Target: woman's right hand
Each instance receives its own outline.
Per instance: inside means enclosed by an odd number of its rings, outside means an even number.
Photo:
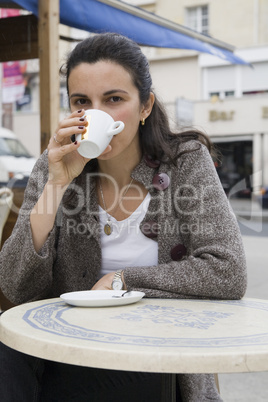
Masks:
[[[74,112],[69,116],[60,122],[54,136],[50,140],[48,146],[49,178],[40,197],[31,212],[30,219],[34,246],[37,252],[41,249],[53,227],[58,207],[62,197],[67,187],[72,181],[76,177],[82,172],[86,163],[90,160],[81,156],[77,151],[80,143],[71,141],[71,135],[76,134],[83,133],[86,127],[87,123],[86,119],[83,119],[84,114],[84,110]],[[112,149],[109,144],[103,154],[108,152]]]
[[[86,117],[83,117],[85,112],[83,109],[74,112],[66,118],[60,122],[54,136],[52,136],[49,142],[48,147],[49,177],[49,182],[63,187],[70,184],[74,178],[78,176],[82,171],[86,163],[90,160],[81,156],[77,151],[80,144],[77,142],[72,142],[70,137],[74,134],[80,134],[84,132],[88,123],[87,122]],[[110,152],[111,148],[109,144],[104,153]]]
[[[90,159],[83,158],[77,151],[79,143],[70,141],[73,134],[79,134],[84,132],[86,127],[87,121],[83,116],[84,114],[84,110],[80,110],[74,112],[59,123],[54,136],[52,136],[49,142],[48,147],[49,175],[49,181],[60,186],[66,186],[76,177],[81,173],[85,165]]]

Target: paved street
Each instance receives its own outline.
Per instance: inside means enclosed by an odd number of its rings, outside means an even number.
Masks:
[[[268,402],[268,372],[261,373],[250,373],[228,374],[223,374],[219,375],[220,388],[222,397],[225,402]],[[246,293],[246,297],[251,297],[263,299],[268,299],[268,236],[260,236],[260,232],[255,232],[255,236],[243,236],[248,266],[248,288]],[[265,227],[267,227],[267,222],[265,222]]]

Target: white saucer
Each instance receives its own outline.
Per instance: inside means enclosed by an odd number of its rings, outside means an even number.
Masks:
[[[138,301],[145,296],[145,293],[137,291],[132,291],[128,293],[122,297],[112,297],[115,296],[119,296],[126,291],[122,290],[122,291],[111,290],[91,290],[87,291],[80,291],[65,293],[59,296],[68,304],[75,306],[84,307],[97,307],[110,306],[125,305],[134,303]]]

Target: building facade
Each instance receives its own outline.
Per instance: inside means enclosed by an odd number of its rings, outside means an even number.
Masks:
[[[199,63],[202,73],[202,100],[194,101],[194,123],[200,125],[208,133],[223,155],[223,163],[218,169],[220,177],[226,189],[231,195],[244,196],[251,193],[258,195],[260,189],[268,184],[268,126],[268,46],[258,46],[249,48],[241,49],[237,52],[241,57],[250,62],[252,66],[235,66],[225,65],[219,61],[215,62],[205,55],[200,56]]]
[[[237,54],[251,65],[232,65],[216,57],[191,51],[163,49],[154,49],[148,52],[155,89],[166,105],[172,122],[176,129],[190,124],[206,132],[215,144],[222,155],[222,164],[216,162],[218,172],[226,192],[233,196],[248,196],[259,193],[260,188],[268,185],[268,104],[268,0],[227,0],[223,1],[203,0],[158,0],[154,2],[140,0],[139,5],[177,23],[182,24],[235,46]],[[132,4],[137,4],[136,0],[128,0]]]

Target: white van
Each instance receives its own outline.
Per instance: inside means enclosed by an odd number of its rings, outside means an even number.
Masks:
[[[13,181],[17,181],[27,182],[29,176],[36,161],[36,160],[28,151],[13,132],[11,130],[1,127],[0,128],[0,186],[6,186],[8,182]]]

